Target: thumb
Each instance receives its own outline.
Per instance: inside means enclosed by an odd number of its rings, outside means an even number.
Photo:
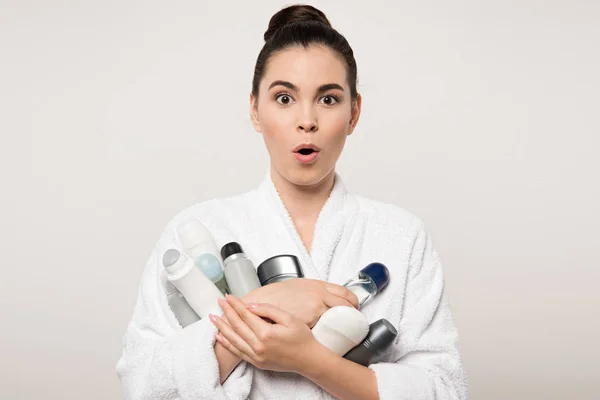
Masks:
[[[280,324],[285,326],[289,326],[293,320],[293,316],[289,313],[285,311],[278,307],[265,303],[261,303],[257,304],[251,304],[246,307],[253,313],[258,316],[269,319],[275,323]]]

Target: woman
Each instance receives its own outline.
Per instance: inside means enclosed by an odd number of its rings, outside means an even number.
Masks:
[[[178,214],[168,225],[150,257],[142,278],[138,300],[124,339],[123,353],[116,368],[128,398],[235,399],[317,399],[334,397],[344,399],[466,399],[466,382],[458,350],[458,336],[444,291],[443,271],[431,240],[419,219],[404,209],[349,194],[334,169],[348,136],[352,133],[360,117],[361,97],[356,88],[357,70],[352,51],[345,38],[332,28],[324,14],[309,5],[287,7],[274,15],[264,36],[266,42],[257,60],[250,99],[251,122],[262,135],[271,158],[270,172],[256,190],[226,199],[216,199],[194,205]],[[174,232],[178,225],[195,217],[208,227],[219,246],[231,241],[240,242],[255,265],[276,254],[294,254],[299,257],[307,279],[291,280],[259,288],[241,299],[230,296],[221,305],[225,315],[201,320],[182,329],[168,307],[160,257],[168,247],[178,246]],[[384,317],[393,323],[400,334],[381,362],[367,368],[337,356],[314,340],[310,329],[328,308],[340,305],[357,307],[357,297],[339,284],[374,260],[386,264],[390,271],[390,285],[361,310],[370,322]]]

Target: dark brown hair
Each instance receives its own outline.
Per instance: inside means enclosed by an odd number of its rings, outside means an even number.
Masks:
[[[329,21],[323,12],[310,5],[292,5],[279,11],[271,17],[268,28],[264,34],[265,43],[257,58],[252,85],[252,94],[258,98],[259,85],[271,56],[275,53],[296,46],[302,46],[306,48],[312,45],[322,45],[326,46],[336,53],[345,64],[348,83],[350,87],[352,101],[357,99],[357,68],[352,49],[346,39],[332,27]]]

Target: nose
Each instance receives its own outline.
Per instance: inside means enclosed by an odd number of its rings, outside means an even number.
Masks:
[[[297,127],[299,132],[304,132],[309,133],[318,131],[318,125],[316,116],[313,110],[306,110],[300,117]]]

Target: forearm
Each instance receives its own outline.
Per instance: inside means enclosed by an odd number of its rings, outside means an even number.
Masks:
[[[323,351],[322,345],[319,350],[312,353],[311,361],[301,374],[319,386],[333,396],[341,400],[379,400],[376,377],[374,373],[371,369],[345,359],[330,351]]]

